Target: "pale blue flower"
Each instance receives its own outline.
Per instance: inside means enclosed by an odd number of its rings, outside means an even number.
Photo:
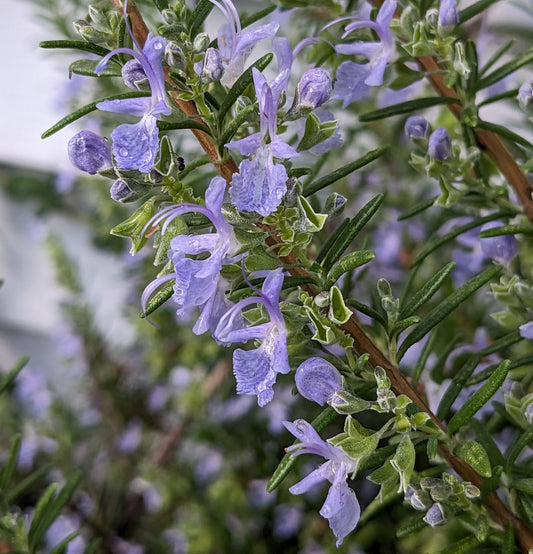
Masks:
[[[284,278],[281,268],[269,273],[264,282],[261,291],[257,291],[259,296],[249,297],[240,301],[227,311],[218,324],[214,336],[220,343],[227,344],[252,340],[261,340],[260,346],[251,350],[238,349],[234,351],[233,360],[233,368],[235,377],[237,381],[237,394],[256,394],[259,406],[265,406],[273,397],[274,393],[273,389],[276,379],[277,373],[288,373],[290,369],[289,365],[286,336],[287,332],[285,324],[279,305],[279,297]],[[245,308],[255,304],[263,304],[271,321],[256,326],[246,327],[242,326],[242,313]]]
[[[295,377],[296,386],[300,394],[305,398],[313,401],[323,406],[332,398],[334,394],[343,388],[342,376],[335,366],[322,358],[312,357],[301,363],[296,372]]]
[[[383,84],[383,77],[386,66],[394,51],[394,40],[389,28],[390,23],[396,9],[396,0],[385,0],[378,13],[375,21],[364,19],[350,23],[346,27],[342,38],[346,38],[354,30],[362,28],[370,28],[378,35],[379,41],[375,42],[358,41],[353,43],[338,44],[335,48],[337,52],[342,54],[363,56],[368,59],[368,63],[362,64],[349,61],[342,62],[337,70],[334,92],[334,98],[343,100],[343,107],[347,106],[353,102],[363,97],[371,86],[378,86]],[[331,22],[327,27],[342,20],[342,19]]]
[[[190,203],[183,203],[171,206],[163,210],[149,222],[148,226],[154,226],[164,221],[161,232],[165,232],[169,223],[175,218],[186,213],[196,212],[204,215],[211,221],[215,232],[198,235],[178,235],[171,240],[168,255],[175,268],[175,272],[158,278],[145,288],[141,301],[144,310],[149,298],[160,285],[175,278],[173,301],[178,305],[177,316],[187,316],[197,307],[201,307],[201,313],[193,329],[194,333],[201,334],[208,330],[212,332],[221,317],[227,310],[230,305],[224,294],[228,284],[220,275],[222,265],[232,263],[239,258],[234,255],[239,246],[231,226],[221,213],[226,183],[222,177],[214,177],[205,194],[205,207]],[[209,257],[196,257],[208,253]]]
[[[315,454],[323,457],[328,460],[288,490],[297,496],[308,491],[316,485],[326,480],[331,483],[326,500],[319,513],[328,520],[330,527],[337,538],[336,547],[340,546],[347,535],[354,530],[359,520],[361,511],[355,492],[348,486],[347,479],[349,473],[355,470],[354,461],[340,449],[322,439],[311,425],[302,418],[292,422],[284,422],[285,427],[301,442],[287,448],[286,452],[292,452],[294,457],[304,453]]]
[[[106,139],[91,131],[83,130],[71,138],[68,144],[68,153],[70,161],[79,169],[93,175],[98,172],[112,167],[111,152],[110,146]]]
[[[139,88],[140,84],[146,80],[151,90],[151,97],[108,100],[98,103],[97,108],[101,110],[138,116],[142,118],[137,124],[123,124],[114,129],[111,135],[113,142],[113,154],[119,169],[136,169],[147,174],[153,166],[158,150],[158,130],[156,121],[163,115],[170,115],[171,110],[166,101],[165,82],[165,76],[162,64],[162,57],[167,42],[163,37],[155,36],[150,32],[142,50],[135,39],[125,18],[127,28],[136,46],[138,51],[128,48],[118,48],[106,55],[99,63],[96,68],[96,73],[101,73],[107,66],[111,57],[120,53],[132,55],[136,63],[131,61],[124,65],[123,76],[125,84],[133,88]],[[125,2],[124,14],[128,8]]]
[[[241,27],[239,16],[234,4],[229,0],[211,0],[211,2],[221,10],[225,17],[228,23],[221,26],[218,30],[218,50],[220,54],[224,71],[221,81],[223,85],[230,86],[238,79],[243,72],[244,68],[244,64],[254,45],[260,41],[272,36],[276,33],[279,27],[278,23],[271,23],[244,30]]]
[[[459,18],[457,8],[457,0],[440,0],[439,12],[438,21],[439,25],[445,27],[449,27],[456,26],[459,22]]]
[[[436,159],[442,161],[448,157],[451,151],[451,139],[446,127],[439,127],[430,135],[428,145],[428,154],[430,158]]]

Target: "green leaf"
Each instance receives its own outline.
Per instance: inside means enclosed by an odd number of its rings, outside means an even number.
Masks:
[[[533,426],[531,426],[518,438],[520,439],[514,441],[512,446],[507,456],[506,465],[506,471],[510,476],[512,473],[512,469],[515,462],[519,455],[526,446],[530,446],[533,439]]]
[[[261,10],[257,11],[254,10],[250,15],[241,19],[241,26],[243,29],[249,26],[270,14],[278,7],[272,4]]]
[[[469,552],[479,546],[482,542],[477,537],[473,536],[469,536],[462,539],[442,549],[434,554],[465,554]]]
[[[461,406],[451,419],[448,426],[448,432],[451,436],[462,427],[477,411],[483,407],[498,390],[503,383],[509,370],[510,360],[504,360],[498,367],[488,380],[470,397],[466,403]],[[533,438],[533,426],[531,430]]]
[[[303,195],[307,197],[337,181],[355,171],[367,165],[381,156],[391,147],[388,146],[384,146],[371,151],[362,157],[313,182],[304,188]]]
[[[439,105],[446,105],[454,103],[459,103],[458,99],[438,96],[440,97],[431,97],[412,100],[389,106],[388,107],[368,112],[359,116],[359,121],[364,122],[368,122],[386,118],[396,115],[404,114],[420,110]]]
[[[78,536],[79,536],[80,532],[79,531],[75,531],[66,537],[57,545],[51,550],[50,550],[48,554],[64,554],[66,551],[68,545],[72,540]]]
[[[434,327],[439,323],[466,299],[485,284],[500,274],[502,271],[502,266],[493,266],[471,279],[438,304],[404,340],[398,351],[399,360],[404,355],[408,348],[420,340]]]
[[[326,241],[321,248],[315,259],[316,263],[321,263],[324,258],[329,251],[331,247],[338,238],[344,231],[351,221],[350,218],[345,218],[334,232],[328,235]]]
[[[328,280],[324,288],[328,288],[341,276],[345,273],[363,265],[369,262],[375,258],[375,253],[367,250],[361,250],[359,251],[351,252],[337,261],[332,267],[328,274]]]
[[[446,278],[455,266],[455,262],[450,262],[430,278],[418,291],[407,304],[400,308],[400,317],[404,318],[410,316],[414,313],[432,297],[439,289]]]
[[[165,131],[187,129],[196,129],[200,130],[209,135],[212,136],[211,130],[204,124],[198,120],[194,119],[188,119],[178,122],[158,121],[157,124],[160,131]]]
[[[414,533],[417,533],[427,526],[426,522],[423,519],[424,515],[420,515],[413,518],[403,524],[397,529],[396,534],[397,538],[403,538],[408,536]]]
[[[498,82],[508,75],[509,75],[525,65],[530,64],[533,60],[533,48],[529,48],[528,50],[508,61],[502,66],[478,81],[476,89],[478,91],[486,88]]]
[[[341,325],[347,322],[350,318],[352,314],[351,310],[348,309],[344,301],[342,293],[338,287],[332,286],[330,290],[330,303],[328,315],[329,318],[333,323]]]
[[[479,128],[491,131],[510,141],[521,145],[527,148],[533,148],[533,144],[526,139],[515,133],[505,126],[481,120],[479,120],[475,128]]]
[[[174,282],[172,281],[168,283],[152,296],[147,303],[145,311],[139,314],[139,317],[144,319],[165,303],[172,297],[173,293]]]
[[[256,108],[255,103],[247,106],[243,109],[229,122],[220,138],[219,143],[219,149],[223,149],[221,148],[230,141],[243,123],[248,120],[248,118],[252,113],[256,112]]]
[[[204,23],[214,6],[214,4],[209,0],[199,0],[194,10],[191,14],[190,19],[190,23],[189,27],[190,37],[193,38],[202,30]]]
[[[296,462],[296,460],[292,452],[285,455],[271,477],[267,485],[267,492],[269,493],[276,489],[290,472],[291,472]],[[325,410],[320,413],[312,422],[311,424],[315,430],[319,433],[335,420],[338,414],[329,405]],[[292,445],[298,444],[299,440],[295,440]]]
[[[54,488],[49,487],[39,502],[28,534],[28,543],[33,552],[37,548],[44,537],[48,529],[57,518],[64,507],[68,502],[80,482],[82,473],[78,471],[68,480],[58,494],[54,498],[56,487],[52,485]],[[44,498],[42,506],[40,501]]]
[[[385,197],[383,194],[378,194],[366,204],[361,209],[350,221],[349,224],[338,237],[331,247],[328,253],[321,264],[327,275],[335,263],[361,230],[374,215],[381,205]]]
[[[533,478],[523,478],[519,479],[514,479],[512,482],[512,486],[516,489],[526,493],[533,496]]]
[[[486,238],[504,235],[513,234],[522,234],[533,235],[533,226],[529,225],[503,225],[503,226],[491,228],[481,232],[479,235],[480,238]]]
[[[515,39],[511,39],[497,50],[489,59],[480,70],[480,75],[485,74],[504,54],[513,46]],[[477,106],[479,106],[483,103],[481,103]]]
[[[5,495],[5,500],[8,505],[11,505],[20,495],[33,489],[33,486],[47,474],[52,469],[53,465],[51,464],[45,464],[21,481],[7,493]]]
[[[43,133],[40,137],[43,139],[48,137],[75,121],[97,109],[97,104],[106,100],[124,99],[150,96],[150,92],[136,91],[134,92],[130,92],[113,95],[93,102],[82,107],[63,118]]]
[[[111,50],[86,41],[62,40],[52,40],[48,41],[43,41],[39,43],[39,47],[47,49],[73,49],[93,53],[101,56],[105,56],[112,51]]]
[[[143,232],[146,225],[153,216],[155,211],[153,199],[151,199],[138,208],[128,219],[120,223],[110,230],[111,234],[131,239],[132,243],[130,251],[132,255],[136,254],[144,245],[147,241],[146,235]]]
[[[410,210],[406,212],[397,218],[397,221],[401,221],[406,220],[426,210],[435,205],[435,202],[438,200],[439,196],[434,197],[423,201],[418,204]]]
[[[346,302],[347,305],[362,313],[363,313],[376,321],[381,324],[382,327],[386,328],[387,324],[385,318],[378,312],[372,308],[354,299],[347,299]]]
[[[494,4],[501,0],[478,0],[478,1],[464,9],[459,12],[459,23],[462,24],[484,11],[489,7]]]
[[[395,70],[397,75],[392,82],[388,83],[388,87],[394,90],[399,90],[404,88],[424,78],[424,73],[418,70],[414,70],[410,68],[403,63],[398,62],[394,64]]]
[[[311,112],[307,117],[306,120],[304,133],[296,149],[299,152],[308,150],[332,136],[337,128],[339,122],[335,121],[331,121],[321,122],[317,115]]]
[[[8,373],[4,375],[0,381],[0,395],[11,387],[18,375],[28,362],[30,358],[29,356],[23,356],[16,364]]]
[[[390,461],[391,464],[398,473],[400,477],[400,488],[398,492],[402,491],[405,493],[414,469],[415,461],[416,456],[414,446],[408,434],[404,434],[398,445],[394,456]]]
[[[504,458],[498,447],[494,441],[491,434],[485,423],[473,418],[470,422],[470,424],[475,434],[477,440],[484,448],[488,455],[491,462],[492,466],[504,466]]]
[[[69,75],[73,73],[80,75],[94,77],[101,77],[99,76],[108,77],[121,76],[121,67],[115,63],[106,68],[104,71],[98,74],[94,71],[99,62],[96,60],[80,59],[71,63],[69,67]]]
[[[515,88],[493,96],[491,96],[479,103],[477,106],[479,108],[486,105],[497,102],[504,99],[510,98],[515,100],[518,95],[519,89]]]
[[[218,115],[218,122],[221,124],[226,114],[237,100],[244,92],[246,89],[253,81],[252,70],[254,67],[261,71],[265,69],[273,59],[273,53],[268,53],[255,62],[247,69],[243,73],[234,84],[232,88],[228,92],[221,105]]]
[[[492,471],[490,461],[486,451],[480,443],[472,440],[463,440],[454,448],[454,454],[466,462],[480,475],[487,478],[492,477]]]
[[[5,464],[5,466],[0,474],[0,491],[5,494],[6,488],[8,487],[14,473],[16,467],[21,445],[21,436],[22,435],[18,434],[13,437],[9,454],[7,461]]]
[[[515,545],[514,528],[512,523],[508,522],[505,528],[505,530],[502,547],[502,554],[515,554]]]
[[[304,230],[312,233],[320,231],[329,215],[315,212],[314,210],[305,197],[299,196],[297,201],[302,215],[304,220],[302,222],[303,224],[305,220],[305,226]]]
[[[444,245],[467,231],[484,224],[484,223],[513,215],[511,212],[505,211],[501,211],[477,219],[467,224],[455,228],[451,231],[440,237],[429,241],[419,254],[414,262],[413,266],[419,265],[426,257],[440,247]]]

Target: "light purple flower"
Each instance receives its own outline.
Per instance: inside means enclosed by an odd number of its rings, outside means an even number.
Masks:
[[[480,238],[482,252],[486,257],[490,258],[503,265],[508,264],[516,255],[518,251],[518,246],[515,236],[510,234],[492,237]],[[499,227],[504,224],[500,221],[493,221],[485,224],[481,227],[481,232],[492,228]]]
[[[133,35],[126,18],[125,22],[128,30],[138,51],[128,48],[117,48],[105,56],[98,64],[96,68],[96,73],[100,73],[105,70],[111,57],[119,53],[131,55],[136,63],[131,63],[123,73],[123,77],[126,85],[133,88],[139,88],[139,78],[144,74],[152,92],[150,97],[107,100],[97,104],[98,109],[111,112],[128,114],[141,117],[140,121],[135,124],[121,124],[110,134],[113,141],[113,153],[119,168],[124,169],[137,169],[144,173],[148,173],[152,167],[158,151],[158,130],[156,121],[162,115],[170,115],[171,111],[166,101],[165,76],[162,64],[162,56],[165,50],[166,41],[163,37],[155,36],[150,32],[142,49]],[[127,2],[125,2],[123,13],[127,13]]]
[[[340,546],[347,535],[355,529],[360,517],[360,506],[354,491],[347,484],[348,473],[355,470],[354,461],[340,449],[322,440],[314,428],[306,420],[300,419],[293,422],[284,422],[285,427],[301,442],[287,448],[286,452],[293,452],[293,456],[307,453],[314,454],[324,457],[328,460],[288,490],[293,494],[301,494],[307,492],[316,485],[326,480],[331,483],[327,497],[320,511],[321,515],[329,521],[330,527],[337,538],[336,547]]]
[[[428,129],[428,123],[425,117],[420,115],[414,115],[409,117],[406,121],[404,128],[405,135],[410,138],[423,138],[426,136]]]
[[[332,89],[331,78],[328,72],[322,68],[309,68],[302,76],[298,84],[297,92],[298,94],[298,106],[304,108],[313,110],[319,107],[329,99]]]
[[[189,315],[195,307],[201,307],[201,313],[193,329],[194,333],[201,334],[207,331],[213,331],[219,319],[229,306],[224,294],[227,284],[220,274],[221,266],[238,260],[234,254],[238,247],[231,225],[226,221],[221,211],[226,185],[225,180],[221,177],[214,177],[205,194],[205,207],[190,203],[183,203],[171,206],[163,210],[152,219],[148,225],[153,226],[165,221],[160,232],[164,234],[169,223],[175,218],[186,213],[196,212],[205,215],[211,222],[216,231],[199,235],[178,235],[171,240],[168,256],[175,267],[175,272],[158,278],[146,287],[142,295],[141,303],[144,311],[148,300],[155,290],[164,282],[175,279],[173,299],[178,306],[177,316]],[[208,253],[210,257],[199,259],[190,257]]]
[[[254,45],[262,40],[275,35],[279,27],[278,23],[271,23],[244,30],[241,27],[239,16],[234,4],[230,0],[210,1],[221,10],[225,17],[228,23],[221,26],[218,30],[218,47],[222,60],[222,64],[224,68],[224,73],[221,80],[222,84],[226,86],[231,86],[243,72],[244,68],[244,64]]]
[[[334,394],[343,389],[342,377],[337,368],[327,361],[318,357],[313,357],[304,361],[298,368],[295,375],[295,380],[296,386],[300,394],[305,398],[313,401],[322,406],[332,398]]]
[[[449,27],[456,26],[459,22],[459,18],[457,8],[457,0],[440,0],[439,12],[438,21],[439,25],[445,27]]]
[[[337,52],[342,54],[363,56],[369,60],[367,64],[360,64],[350,61],[345,61],[341,63],[337,71],[334,92],[334,98],[343,99],[343,108],[363,97],[371,86],[378,86],[383,84],[383,77],[386,66],[394,51],[394,43],[393,36],[389,29],[390,23],[396,9],[396,0],[385,0],[378,13],[375,21],[364,19],[350,23],[345,27],[344,38],[356,29],[365,28],[371,28],[378,36],[379,42],[367,42],[359,41],[349,44],[338,44],[335,48]],[[330,23],[328,27],[333,24],[343,19]]]
[[[201,82],[207,83],[219,80],[223,73],[223,66],[220,51],[214,48],[207,48],[203,61],[194,64],[194,70],[201,78]]]
[[[240,301],[227,311],[218,324],[214,336],[220,343],[227,344],[237,342],[245,342],[252,339],[261,341],[260,347],[250,350],[238,349],[234,351],[233,360],[233,369],[237,384],[237,394],[256,394],[259,406],[263,406],[272,400],[274,393],[273,389],[276,379],[277,373],[288,373],[290,369],[288,357],[285,324],[279,305],[279,297],[284,277],[281,269],[274,270],[265,278],[261,292],[257,291],[260,296],[249,297]],[[252,304],[263,304],[270,318],[270,322],[250,327],[243,327],[241,316],[244,309]]]
[[[68,144],[68,153],[70,161],[79,169],[93,175],[98,172],[112,167],[111,152],[110,146],[106,139],[91,131],[83,130],[71,138]]]
[[[428,145],[428,154],[430,158],[436,159],[442,161],[448,157],[451,151],[451,140],[448,132],[445,127],[439,127],[430,135]]]
[[[519,328],[520,332],[520,335],[524,338],[531,340],[533,340],[533,321],[521,325]]]
[[[265,217],[277,209],[286,191],[287,173],[285,167],[281,164],[274,163],[274,157],[282,159],[291,158],[299,155],[296,150],[281,139],[277,134],[277,111],[278,101],[282,91],[286,88],[292,63],[292,53],[287,39],[277,39],[272,42],[278,61],[278,74],[270,84],[256,68],[252,69],[255,90],[259,107],[260,123],[260,131],[240,140],[225,144],[227,148],[237,150],[244,156],[253,156],[252,160],[243,160],[239,168],[240,172],[234,174],[231,185],[230,196],[233,203],[239,210],[254,211]]]

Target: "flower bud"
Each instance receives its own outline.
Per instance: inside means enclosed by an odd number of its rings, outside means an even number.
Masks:
[[[420,511],[425,511],[432,505],[432,501],[428,493],[422,490],[414,492],[409,498],[409,502],[414,509]]]
[[[419,115],[410,116],[406,121],[404,128],[405,135],[410,138],[425,138],[428,130],[428,123],[424,116]]]
[[[459,18],[457,8],[457,0],[441,0],[439,10],[439,17],[438,22],[440,26],[445,27],[451,27],[456,26],[459,22]]]
[[[509,262],[516,256],[518,249],[516,238],[511,234],[482,238],[480,239],[481,247],[484,256],[490,258],[503,265],[507,264]],[[482,226],[481,231],[496,227],[503,225],[502,222],[496,221],[492,221]]]
[[[110,195],[113,200],[120,202],[126,202],[130,196],[134,193],[124,180],[117,179],[112,185],[110,189]]]
[[[178,22],[178,18],[174,10],[170,9],[166,8],[168,9],[163,9],[161,13],[163,17],[163,18],[168,25],[172,25]]]
[[[533,340],[533,321],[521,325],[519,328],[520,332],[520,335],[524,338],[528,339]]]
[[[135,59],[131,59],[125,63],[122,69],[122,77],[125,84],[130,88],[137,90],[149,90],[149,84],[147,76],[141,63]]]
[[[530,83],[526,82],[521,85],[519,89],[518,96],[518,100],[520,105],[523,109],[527,108],[533,98],[533,87]]]
[[[344,196],[336,192],[334,192],[327,198],[324,209],[325,213],[333,217],[340,215],[343,211],[347,202],[347,198]]]
[[[70,139],[68,146],[68,153],[70,161],[78,168],[90,174],[95,174],[98,172],[112,167],[111,150],[110,146],[106,139],[90,131],[84,131],[80,132]]]
[[[446,519],[444,514],[443,507],[438,503],[433,504],[424,517],[423,520],[431,526],[437,526],[446,523]]]
[[[321,68],[310,68],[302,76],[297,86],[298,106],[305,109],[316,109],[329,99],[332,89],[331,77],[325,69]]]
[[[331,399],[336,392],[342,390],[342,377],[340,373],[332,364],[320,358],[314,357],[303,362],[298,368],[295,375],[295,383],[300,394],[305,398],[323,405]]]
[[[393,410],[396,407],[397,401],[395,394],[391,390],[387,388],[377,388],[377,402],[379,406],[382,410],[389,411]]]
[[[222,58],[220,52],[214,48],[208,48],[206,51],[203,62],[198,62],[194,64],[194,70],[200,77],[202,82],[207,83],[216,81],[221,78],[223,71]]]
[[[451,140],[447,130],[443,127],[440,127],[433,132],[429,137],[428,154],[430,158],[442,161],[449,156],[451,149]]]
[[[193,48],[194,52],[199,53],[204,52],[208,48],[210,41],[208,33],[199,33],[194,39],[193,44]]]
[[[165,57],[167,64],[171,67],[179,69],[186,69],[186,58],[184,53],[181,47],[174,42],[168,41],[165,48]]]

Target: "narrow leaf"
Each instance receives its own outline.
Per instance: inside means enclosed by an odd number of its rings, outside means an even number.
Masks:
[[[502,93],[491,96],[479,103],[476,107],[480,108],[483,106],[491,104],[504,99],[511,98],[515,100],[518,95],[519,89],[515,88],[510,90],[509,90]]]
[[[533,48],[531,48],[510,60],[500,67],[485,77],[479,80],[477,84],[476,90],[482,90],[500,81],[505,77],[509,75],[525,65],[530,64],[533,60]]]
[[[350,218],[345,218],[336,230],[328,236],[326,241],[317,255],[315,259],[316,263],[321,263],[324,258],[329,251],[331,247],[338,238],[344,231],[350,222]]]
[[[413,265],[419,265],[427,256],[440,247],[454,239],[467,231],[482,225],[485,223],[502,218],[508,217],[513,214],[507,211],[501,211],[477,219],[467,224],[455,228],[451,231],[440,237],[429,241],[427,245],[423,248],[417,257]]]
[[[512,468],[515,462],[519,455],[526,446],[530,445],[533,439],[533,426],[531,426],[514,442],[507,456],[506,467],[507,467],[506,471],[510,476],[512,473]]]
[[[150,92],[136,91],[134,92],[130,92],[113,95],[96,101],[86,105],[63,118],[43,133],[40,137],[43,139],[48,137],[75,121],[97,109],[97,104],[106,100],[110,100],[132,98],[147,96],[150,96]]]
[[[185,129],[198,129],[209,135],[212,135],[211,131],[206,125],[199,121],[194,119],[187,119],[187,120],[176,122],[158,121],[157,125],[160,131],[165,131]]]
[[[503,383],[509,370],[510,360],[504,360],[498,367],[493,374],[470,398],[454,415],[451,419],[448,426],[448,432],[451,436],[463,426],[477,411],[483,407],[498,390]],[[533,428],[531,428],[531,437],[533,437]]]
[[[340,257],[345,250],[351,243],[360,231],[368,222],[373,216],[379,208],[385,198],[383,194],[378,194],[366,204],[361,209],[350,221],[349,224],[339,236],[330,249],[322,263],[322,266],[327,275],[333,265]]]
[[[466,440],[460,442],[454,450],[454,454],[466,462],[481,476],[488,478],[492,476],[492,471],[490,461],[487,453],[480,443],[472,440]]]
[[[502,272],[502,266],[493,266],[471,279],[438,304],[405,339],[399,349],[398,354],[400,360],[404,355],[408,348],[417,342],[439,323],[457,307],[477,290],[497,276]]]
[[[397,221],[402,221],[410,218],[420,213],[433,206],[439,197],[435,195],[435,197],[422,201],[410,210],[406,212],[397,218]]]
[[[168,283],[152,296],[148,302],[147,302],[145,311],[139,315],[144,319],[165,303],[172,297],[173,293],[173,289],[175,281],[172,281]]]
[[[121,76],[121,67],[115,63],[106,68],[102,73],[98,74],[94,71],[99,62],[96,60],[80,59],[71,63],[69,67],[69,75],[72,73],[84,76],[88,76],[97,78],[101,76],[106,77]]]
[[[519,479],[513,479],[512,486],[517,489],[528,494],[533,495],[533,478],[523,478]]]
[[[45,464],[21,481],[14,487],[5,495],[6,503],[9,505],[13,504],[20,494],[21,494],[32,489],[34,484],[45,476],[50,470],[54,466],[51,464]]]
[[[47,487],[47,488],[39,499],[38,503],[37,503],[33,517],[28,534],[28,543],[31,552],[35,552],[39,542],[40,541],[35,539],[38,528],[41,524],[41,523],[51,505],[57,489],[57,483],[53,483]]]
[[[506,526],[503,540],[502,549],[502,554],[515,554],[515,545],[514,528],[512,523],[508,522]]]
[[[330,185],[353,172],[361,168],[375,160],[384,154],[390,147],[387,145],[371,151],[364,156],[342,167],[310,184],[304,188],[303,195],[307,197],[316,192]]]
[[[267,492],[271,492],[277,488],[288,474],[291,472],[296,462],[296,458],[292,452],[285,454],[280,463],[274,472],[267,486]],[[334,409],[329,406],[311,422],[313,428],[319,433],[336,418],[337,414]],[[292,444],[298,444],[299,440],[295,440]]]
[[[529,225],[503,225],[505,226],[496,227],[482,231],[479,235],[480,238],[486,238],[504,235],[513,234],[522,234],[533,235],[533,226]]]
[[[494,441],[492,436],[485,423],[480,422],[476,419],[472,419],[470,423],[471,426],[479,443],[483,446],[489,457],[492,466],[504,466],[504,458],[498,447]]]
[[[6,487],[8,487],[15,470],[17,463],[20,450],[21,442],[21,436],[22,435],[18,434],[13,437],[9,454],[6,464],[0,475],[0,491],[5,494]]]
[[[328,276],[329,277],[325,287],[327,289],[341,276],[345,273],[363,265],[375,258],[375,253],[367,250],[361,250],[359,251],[351,252],[337,261],[332,267]]]
[[[427,526],[427,525],[423,519],[423,515],[421,515],[411,519],[405,523],[400,526],[396,532],[396,536],[399,538],[403,538],[414,533],[418,532],[422,529]]]
[[[446,105],[454,103],[459,103],[459,99],[444,97],[429,97],[412,100],[393,105],[366,113],[359,116],[359,121],[364,122],[368,122],[386,118],[396,115],[404,114],[439,105]]]
[[[363,313],[376,321],[382,325],[385,329],[387,325],[385,318],[378,312],[372,308],[354,299],[347,299],[346,302],[347,305],[362,313]]]
[[[514,44],[514,39],[510,39],[510,40],[497,50],[489,59],[480,70],[480,77],[487,72]]]
[[[465,22],[474,17],[485,10],[493,4],[501,0],[479,0],[468,7],[464,9],[459,12],[459,23],[461,24]]]
[[[400,317],[405,318],[410,316],[414,313],[436,293],[441,286],[443,282],[455,266],[455,262],[450,262],[429,279],[418,291],[407,304],[400,308]]]
[[[502,125],[497,124],[481,120],[479,120],[476,127],[494,132],[504,138],[525,147],[529,148],[533,148],[533,144],[526,139],[515,133],[506,127]]]
[[[230,142],[233,137],[238,130],[241,125],[247,120],[250,114],[256,112],[256,106],[252,104],[252,105],[247,106],[238,113],[227,126],[220,138],[219,144],[219,148],[222,148],[226,143]]]
[[[255,11],[248,16],[241,19],[241,26],[243,29],[249,26],[270,14],[275,10],[277,6],[272,4],[265,8],[256,12]]]
[[[105,56],[111,51],[108,49],[95,44],[83,41],[65,40],[51,40],[49,41],[43,41],[39,43],[39,47],[47,49],[73,49],[93,53],[101,56]]]
[[[434,554],[465,554],[473,550],[477,547],[482,543],[477,537],[473,536],[468,536],[442,549]]]
[[[237,100],[244,92],[248,86],[252,83],[253,79],[252,72],[252,68],[256,67],[259,71],[263,71],[266,68],[273,58],[273,53],[268,53],[255,62],[247,69],[243,73],[238,79],[225,97],[218,114],[218,120],[219,124],[222,122],[226,114]]]
[[[25,356],[20,359],[12,369],[5,375],[4,375],[0,381],[0,395],[8,389],[14,382],[20,372],[25,366],[28,362],[30,358],[29,356]]]
[[[190,24],[189,29],[191,37],[195,37],[202,28],[204,23],[212,9],[213,9],[214,5],[210,0],[199,0],[194,10],[191,15],[190,20]]]
[[[63,554],[67,551],[67,547],[70,542],[80,534],[80,532],[79,531],[75,531],[66,537],[57,545],[51,550],[50,550],[48,554]]]

